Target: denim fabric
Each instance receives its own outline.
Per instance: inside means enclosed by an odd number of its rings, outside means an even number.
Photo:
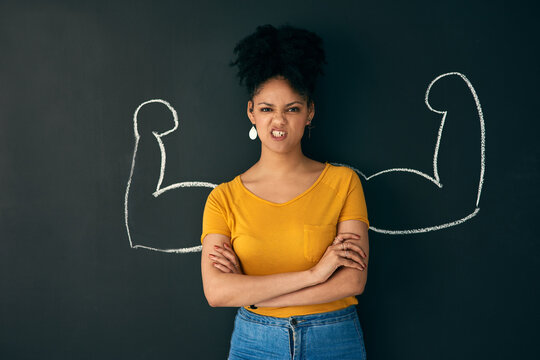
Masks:
[[[350,306],[344,309],[330,312],[284,318],[271,317],[256,314],[244,308],[239,308],[236,317],[228,360],[248,359],[253,360],[287,359],[298,360],[338,359],[366,359],[366,355],[361,326],[354,306]]]

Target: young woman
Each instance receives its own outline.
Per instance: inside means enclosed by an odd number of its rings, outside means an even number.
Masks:
[[[354,305],[358,303],[355,296],[362,293],[366,283],[369,247],[367,230],[369,225],[363,191],[358,175],[351,168],[323,163],[308,158],[302,153],[301,140],[306,126],[310,126],[315,113],[313,94],[316,79],[326,61],[321,39],[314,33],[286,25],[277,29],[270,25],[264,25],[238,43],[234,51],[238,58],[230,64],[238,66],[240,83],[245,82],[248,92],[247,115],[252,125],[249,135],[254,140],[258,134],[261,145],[260,159],[246,171],[212,190],[206,202],[203,219],[201,270],[205,296],[212,307],[238,307],[228,359],[362,359],[366,357],[362,331]]]

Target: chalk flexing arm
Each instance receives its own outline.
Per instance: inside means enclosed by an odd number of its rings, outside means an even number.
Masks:
[[[445,78],[457,77],[463,81],[467,87],[474,101],[474,105],[476,109],[480,127],[479,139],[478,143],[480,150],[479,155],[479,178],[474,207],[470,207],[464,213],[462,217],[449,221],[447,219],[431,226],[423,227],[417,227],[411,224],[409,228],[399,230],[393,229],[389,229],[386,224],[381,224],[375,219],[371,225],[370,230],[391,235],[400,235],[420,233],[435,231],[461,224],[476,216],[480,209],[479,205],[485,174],[485,125],[482,107],[478,96],[472,84],[465,75],[458,72],[449,72],[438,76],[429,84],[426,91],[424,100],[426,105],[430,111],[439,115],[441,120],[436,139],[433,156],[433,173],[429,174],[415,169],[403,168],[395,168],[383,170],[371,175],[367,176],[358,170],[351,167],[368,182],[381,175],[388,176],[392,174],[413,174],[424,178],[432,183],[443,191],[443,185],[439,175],[439,171],[438,156],[448,111],[443,109],[437,109],[432,106],[430,102],[430,97],[431,91],[435,84]],[[349,166],[345,164],[332,163],[335,165],[340,165]]]

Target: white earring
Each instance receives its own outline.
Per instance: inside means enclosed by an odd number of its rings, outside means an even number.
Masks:
[[[251,140],[255,140],[257,137],[257,131],[254,125],[252,125],[252,127],[249,132],[249,136]]]

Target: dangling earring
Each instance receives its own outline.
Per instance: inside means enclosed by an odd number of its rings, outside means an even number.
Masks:
[[[255,140],[257,137],[257,131],[254,125],[252,125],[252,127],[249,132],[249,136],[251,140]]]
[[[310,134],[312,126],[311,125],[311,120],[308,124],[308,139],[310,139]]]

